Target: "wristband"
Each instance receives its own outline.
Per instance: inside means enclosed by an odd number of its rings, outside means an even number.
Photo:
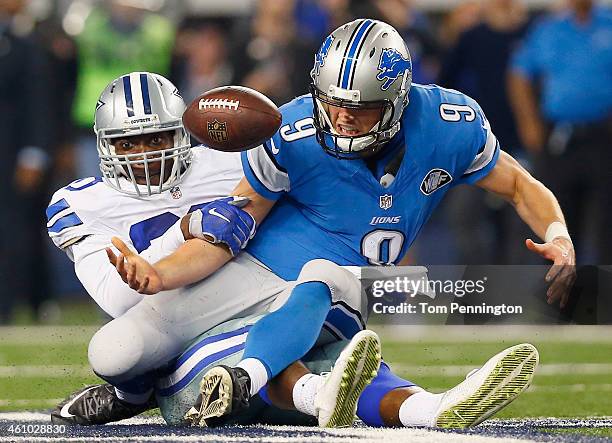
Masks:
[[[196,210],[191,213],[189,221],[189,232],[193,237],[198,238],[202,238],[202,210]]]
[[[568,239],[571,243],[571,238],[568,231],[566,226],[562,223],[558,221],[555,221],[548,226],[544,239],[546,243],[550,242],[556,238],[563,238]]]

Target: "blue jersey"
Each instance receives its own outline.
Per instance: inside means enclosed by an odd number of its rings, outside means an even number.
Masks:
[[[387,188],[383,186],[362,160],[339,160],[325,153],[316,140],[312,117],[313,105],[311,96],[302,96],[281,107],[283,122],[278,132],[262,146],[242,153],[243,168],[250,185],[261,195],[277,202],[246,249],[283,279],[295,279],[305,262],[322,257],[341,265],[371,265],[398,264],[446,192],[459,183],[472,183],[484,177],[493,167],[499,155],[499,145],[479,105],[465,94],[435,86],[412,85],[409,95],[409,104],[403,115],[400,130],[385,149],[397,150],[403,146],[405,153],[394,180]]]

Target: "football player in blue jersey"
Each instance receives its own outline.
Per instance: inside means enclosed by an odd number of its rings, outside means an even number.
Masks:
[[[432,85],[420,85],[411,83],[411,61],[405,43],[394,28],[376,20],[360,19],[339,27],[326,39],[316,55],[310,94],[298,98],[280,108],[284,120],[278,132],[266,143],[241,155],[245,177],[233,193],[251,199],[245,208],[259,224],[259,231],[241,255],[252,257],[284,280],[299,280],[283,306],[258,321],[250,331],[243,359],[235,368],[217,367],[202,381],[202,413],[208,402],[229,397],[215,412],[220,416],[245,403],[231,392],[246,392],[253,396],[272,377],[311,348],[324,324],[338,331],[338,324],[325,319],[336,295],[321,263],[345,265],[403,265],[408,249],[446,192],[458,184],[473,184],[506,199],[543,242],[526,241],[527,248],[554,262],[545,279],[550,283],[547,302],[566,304],[567,290],[575,278],[575,252],[555,196],[506,153],[502,151],[481,108],[475,101],[459,92]],[[479,423],[513,400],[527,386],[534,372],[534,348],[520,345],[494,356],[486,365],[460,385],[441,396],[412,388],[414,384],[391,375],[386,364],[360,398],[358,414],[368,424],[438,425],[464,427]],[[152,265],[116,242],[128,263],[129,273],[122,271],[122,278],[133,288],[148,294],[183,286],[209,276],[230,260],[232,255],[206,242],[187,242],[173,254]],[[387,420],[380,416],[381,405],[392,398],[395,417]],[[214,276],[226,279],[231,293],[231,275],[222,267]],[[488,403],[479,402],[484,391],[496,393]],[[278,337],[291,337],[280,352]],[[492,375],[501,369],[505,374],[500,379]]]

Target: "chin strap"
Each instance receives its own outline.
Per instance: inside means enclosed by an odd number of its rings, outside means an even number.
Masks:
[[[394,156],[384,169],[385,174],[381,177],[380,182],[381,185],[386,188],[390,186],[393,182],[401,165],[405,152],[405,147],[402,147],[398,153]]]
[[[394,176],[396,175],[401,165],[405,152],[405,147],[402,147],[399,151],[391,160],[384,169],[385,174],[390,174]]]

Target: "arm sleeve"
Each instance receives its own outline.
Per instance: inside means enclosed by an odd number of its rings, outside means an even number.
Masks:
[[[471,131],[471,136],[472,142],[469,149],[465,149],[465,160],[462,164],[468,164],[467,168],[462,167],[461,175],[455,184],[473,184],[486,176],[494,167],[499,156],[500,148],[499,143],[492,131],[489,123],[480,107],[477,107],[476,117],[476,121],[471,123],[474,125]]]
[[[277,149],[281,143],[278,132],[273,138],[256,148],[243,152],[241,156],[244,174],[252,188],[259,194],[267,199],[275,201],[279,199],[284,192],[289,192],[290,188],[290,183],[288,171],[283,165],[286,154],[283,149]]]

